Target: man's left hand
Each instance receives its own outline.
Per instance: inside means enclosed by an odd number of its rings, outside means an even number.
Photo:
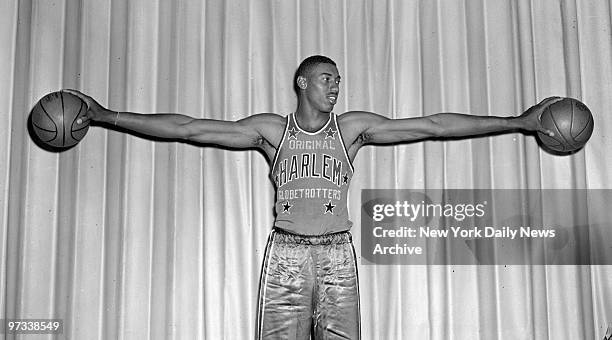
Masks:
[[[524,123],[524,129],[528,131],[537,131],[545,134],[550,136],[554,136],[554,132],[543,127],[541,120],[541,117],[544,111],[551,105],[563,99],[562,97],[548,97],[536,105],[532,106],[527,110],[520,116]]]

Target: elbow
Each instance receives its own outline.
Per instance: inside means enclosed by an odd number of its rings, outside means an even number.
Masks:
[[[195,119],[191,119],[191,120],[177,124],[173,129],[174,131],[171,133],[177,138],[190,141],[194,140],[196,137],[201,136],[202,132],[195,128]]]
[[[444,121],[441,116],[436,115],[426,117],[429,122],[427,125],[427,134],[433,137],[442,137],[449,136],[449,128],[445,125]]]

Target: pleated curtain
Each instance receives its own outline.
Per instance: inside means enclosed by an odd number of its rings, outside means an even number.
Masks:
[[[515,116],[548,96],[569,96],[582,100],[594,113],[595,131],[585,149],[568,156],[551,155],[540,148],[534,136],[515,133],[456,140],[431,140],[395,146],[367,146],[357,154],[349,201],[355,245],[360,258],[360,193],[362,189],[610,189],[612,108],[612,13],[610,0],[560,0],[251,0],[6,0],[0,1],[0,284],[0,318],[64,319],[62,339],[252,339],[255,333],[258,282],[265,243],[272,226],[274,192],[266,159],[259,153],[153,139],[95,126],[76,147],[60,153],[43,150],[33,142],[26,128],[29,111],[44,94],[64,88],[79,89],[114,110],[148,113],[173,112],[200,118],[237,120],[262,111],[286,115],[297,108],[292,79],[299,62],[311,54],[325,54],[336,61],[343,79],[336,113],[365,109],[392,118],[420,117],[440,112],[458,112],[479,115]],[[612,315],[612,269],[608,266],[359,266],[363,339],[602,339]]]

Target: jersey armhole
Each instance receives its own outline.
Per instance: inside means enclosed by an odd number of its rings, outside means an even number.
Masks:
[[[354,168],[351,160],[348,154],[348,150],[346,148],[343,136],[339,125],[337,121],[337,117],[334,112],[333,116],[334,122],[334,123],[338,131],[338,133],[340,138],[340,142],[342,146],[342,149],[353,174],[354,172]]]
[[[274,170],[279,156],[280,150],[285,140],[289,126],[290,118],[293,114],[294,113],[290,113],[290,114],[286,116],[286,122],[282,137],[280,141],[278,147],[277,145],[276,150],[274,158],[270,171],[273,172]]]

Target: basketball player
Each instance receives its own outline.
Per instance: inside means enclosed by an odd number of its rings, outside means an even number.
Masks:
[[[93,99],[77,91],[65,90],[80,97],[89,106],[85,120],[105,123],[155,137],[177,139],[236,148],[254,148],[263,151],[271,167],[271,177],[276,187],[275,222],[266,247],[260,285],[257,337],[261,339],[309,339],[311,335],[316,339],[360,339],[359,297],[356,260],[349,230],[352,224],[349,220],[347,210],[347,191],[353,175],[352,162],[360,148],[366,144],[395,143],[406,142],[432,137],[466,136],[514,130],[552,132],[542,129],[539,118],[545,108],[558,99],[548,98],[517,117],[476,116],[452,113],[441,113],[419,118],[392,119],[370,112],[355,111],[337,115],[332,111],[340,93],[340,76],[335,62],[325,56],[313,56],[303,60],[296,73],[295,84],[298,95],[298,108],[286,117],[269,113],[253,115],[235,122],[193,118],[177,114],[145,114],[111,111],[103,107]]]

